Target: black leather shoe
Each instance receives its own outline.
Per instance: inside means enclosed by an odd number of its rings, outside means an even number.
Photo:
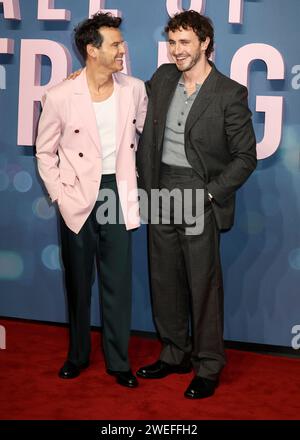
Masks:
[[[197,376],[195,376],[186,390],[184,394],[184,396],[190,399],[198,399],[205,398],[209,397],[213,395],[215,391],[215,389],[218,385],[218,381],[217,380],[213,380],[207,379]]]
[[[71,379],[75,378],[79,376],[81,371],[89,366],[89,362],[87,362],[79,366],[75,365],[71,361],[67,360],[64,364],[62,368],[60,369],[58,374],[60,378],[65,379]]]
[[[133,374],[131,370],[125,371],[117,371],[109,370],[108,368],[107,373],[115,377],[116,377],[117,383],[123,386],[130,387],[128,388],[133,388],[138,386],[138,382],[137,379]]]
[[[189,363],[187,364],[171,365],[161,360],[159,360],[153,364],[140,368],[137,372],[137,376],[148,379],[158,379],[163,378],[171,374],[177,373],[178,374],[184,374],[189,373],[192,369],[192,365]]]

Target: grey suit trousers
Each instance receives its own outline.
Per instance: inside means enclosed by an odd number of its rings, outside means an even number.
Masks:
[[[151,271],[151,283],[154,319],[159,334],[163,344],[160,359],[172,365],[183,363],[191,359],[196,375],[209,379],[216,380],[225,364],[225,359],[223,337],[223,288],[219,249],[219,234],[209,200],[205,192],[204,203],[204,231],[198,235],[186,235],[186,225],[184,221],[180,224],[175,224],[171,219],[171,224],[149,224],[149,247]],[[159,189],[166,188],[170,190],[177,188],[181,190],[190,189],[204,188],[203,182],[198,174],[192,168],[172,167],[162,165]],[[192,336],[190,338],[190,321]]]

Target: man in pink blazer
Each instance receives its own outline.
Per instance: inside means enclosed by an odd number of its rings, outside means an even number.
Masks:
[[[144,82],[119,72],[123,69],[124,43],[120,30],[121,19],[107,14],[98,13],[90,19],[84,21],[75,30],[75,42],[78,50],[86,62],[86,67],[74,81],[66,81],[49,90],[45,97],[36,141],[38,169],[52,202],[57,202],[61,219],[61,245],[69,313],[70,334],[67,360],[59,372],[59,377],[67,379],[76,377],[89,365],[90,345],[90,314],[91,292],[95,255],[100,271],[102,309],[103,343],[107,372],[116,377],[118,384],[134,388],[138,383],[130,368],[128,351],[131,317],[131,230],[140,225],[137,190],[135,154],[138,138],[144,124],[147,102]]]

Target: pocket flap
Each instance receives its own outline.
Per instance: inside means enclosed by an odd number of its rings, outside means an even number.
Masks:
[[[60,168],[60,179],[62,183],[65,183],[73,186],[75,184],[76,174],[74,170],[72,169]]]

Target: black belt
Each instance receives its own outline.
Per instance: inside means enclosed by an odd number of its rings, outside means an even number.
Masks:
[[[161,163],[161,174],[183,175],[186,176],[195,176],[199,177],[199,174],[192,168],[188,167],[184,167],[172,165],[164,164],[166,163]]]

